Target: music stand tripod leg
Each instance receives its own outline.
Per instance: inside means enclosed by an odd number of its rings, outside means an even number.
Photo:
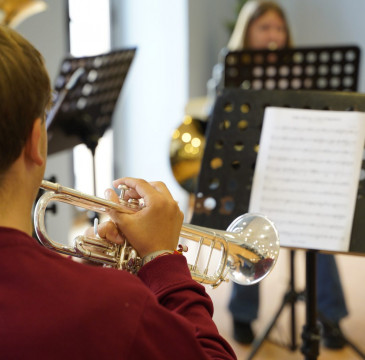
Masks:
[[[284,299],[281,305],[276,314],[260,337],[256,338],[255,339],[252,345],[252,349],[248,357],[247,356],[247,360],[251,360],[257,352],[261,346],[264,341],[268,336],[276,322],[284,308],[287,303],[285,299],[287,297],[285,296],[284,295]]]
[[[342,337],[346,345],[350,347],[355,352],[359,355],[361,359],[365,359],[365,353],[363,352],[353,343],[341,332],[340,336]],[[322,317],[321,314],[318,314],[318,318],[320,322],[325,321],[325,318]]]
[[[365,353],[362,352],[355,344],[351,342],[345,337],[344,336],[345,341],[348,346],[352,348],[353,351],[357,353],[360,357],[361,359],[365,359]]]

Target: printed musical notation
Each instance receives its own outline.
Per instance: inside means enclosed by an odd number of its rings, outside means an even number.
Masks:
[[[348,252],[353,218],[364,148],[365,132],[365,113],[356,112],[308,110],[268,107],[265,111],[264,120],[250,201],[249,212],[259,212],[268,216],[277,226],[282,246],[305,249],[314,249],[341,252]]]

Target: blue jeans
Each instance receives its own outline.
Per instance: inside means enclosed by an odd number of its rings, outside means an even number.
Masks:
[[[335,259],[333,255],[317,253],[317,309],[324,317],[333,322],[337,322],[348,314],[343,291]],[[258,318],[259,298],[259,284],[249,286],[245,286],[234,284],[229,305],[229,309],[232,314],[234,320],[249,323]]]

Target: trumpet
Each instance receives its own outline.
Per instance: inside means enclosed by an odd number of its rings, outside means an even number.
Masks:
[[[182,254],[187,258],[189,269],[193,279],[200,283],[209,285],[214,288],[224,281],[231,280],[242,285],[250,285],[259,282],[271,272],[278,258],[280,246],[278,232],[272,221],[262,214],[247,213],[236,218],[229,226],[226,231],[219,230],[183,223],[180,233],[179,248],[189,249]],[[127,240],[122,245],[113,243],[99,237],[86,236],[80,235],[74,239],[72,246],[67,246],[51,239],[47,233],[45,225],[45,212],[48,205],[51,201],[57,201],[83,208],[99,213],[107,213],[112,210],[129,213],[141,210],[143,205],[139,199],[124,200],[124,193],[127,188],[122,186],[119,204],[44,180],[41,186],[46,192],[39,198],[34,211],[34,228],[40,244],[57,252],[99,263],[109,267],[126,270],[136,274],[142,265],[142,260]]]

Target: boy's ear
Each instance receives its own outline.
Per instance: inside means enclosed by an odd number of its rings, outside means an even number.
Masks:
[[[44,165],[45,159],[42,153],[42,125],[43,127],[42,121],[39,117],[34,121],[31,133],[27,140],[25,147],[25,154],[31,161],[40,166]]]

